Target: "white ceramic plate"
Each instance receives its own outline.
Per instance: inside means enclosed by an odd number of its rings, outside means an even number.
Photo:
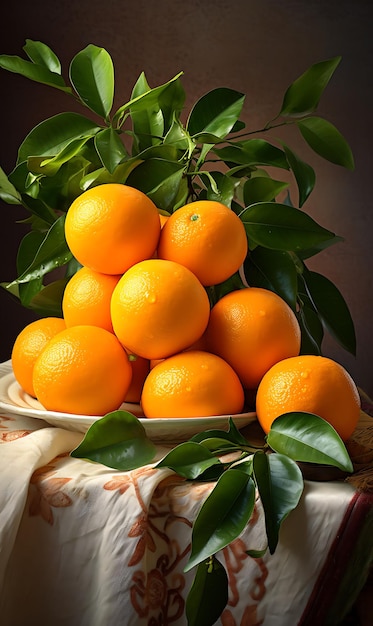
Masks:
[[[12,414],[23,415],[43,420],[52,425],[74,431],[86,432],[90,425],[103,416],[88,416],[48,411],[34,398],[24,392],[15,379],[10,360],[0,364],[0,409]],[[143,417],[140,406],[136,404],[124,403],[120,408],[135,414],[143,425],[148,437],[154,441],[175,442],[186,440],[199,432],[209,429],[228,429],[228,421],[230,416],[226,415],[220,416],[185,418],[149,419]],[[242,428],[256,419],[256,415],[253,411],[231,416],[237,428]]]

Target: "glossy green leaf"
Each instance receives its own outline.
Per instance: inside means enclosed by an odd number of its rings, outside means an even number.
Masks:
[[[326,277],[316,272],[310,271],[306,271],[303,276],[308,294],[323,323],[330,333],[346,350],[355,355],[356,353],[356,338],[354,324],[347,304],[338,288]]]
[[[185,166],[181,163],[168,161],[161,159],[154,158],[145,161],[132,171],[127,180],[127,184],[131,185],[147,194],[159,208],[167,211],[172,208],[174,201],[178,194],[180,185],[185,171]]]
[[[27,160],[31,156],[55,156],[73,140],[88,137],[92,137],[101,129],[88,118],[76,113],[61,113],[47,119],[39,124],[30,132],[22,143],[19,149],[17,163]]]
[[[89,172],[81,178],[80,183],[81,190],[85,190],[94,185],[109,183],[126,183],[128,177],[134,169],[142,163],[141,159],[134,158],[132,159],[125,160],[116,167],[112,174],[104,167],[99,167],[99,168]]]
[[[187,157],[190,158],[195,148],[195,144],[191,139],[188,132],[184,128],[182,124],[179,120],[175,118],[172,123],[168,131],[165,135],[164,140],[164,145],[170,145],[181,151],[182,153],[187,154]]]
[[[167,134],[175,120],[179,120],[180,115],[184,108],[185,100],[186,96],[184,88],[181,81],[181,74],[178,74],[175,78],[167,83],[164,89],[161,89],[158,95],[158,101],[163,117],[165,134]]]
[[[292,510],[294,510],[298,504],[303,491],[303,479],[302,474],[295,462],[285,456],[280,454],[268,455],[261,451],[257,451],[254,456],[253,461],[253,466],[254,476],[264,510],[266,531],[270,554],[274,553],[278,543],[280,527],[283,522]]]
[[[267,436],[267,443],[273,450],[296,461],[330,465],[338,468],[347,472],[352,472],[353,468],[350,458],[343,442],[333,427],[319,416],[304,412],[288,412],[275,419]]]
[[[267,546],[262,549],[258,550],[254,549],[250,549],[246,551],[246,554],[252,558],[257,559],[262,558],[266,553],[268,548]]]
[[[235,195],[235,193],[238,183],[233,177],[227,176],[220,172],[215,171],[211,172],[206,172],[209,176],[203,178],[203,183],[206,188],[206,192],[202,191],[199,197],[201,199],[206,199],[223,203],[227,206],[230,207]]]
[[[196,434],[191,438],[191,442],[192,441],[200,443],[207,439],[216,438],[223,439],[234,444],[241,446],[248,446],[248,441],[241,433],[236,426],[232,418],[229,418],[229,426],[228,431],[221,430],[217,429],[210,429]]]
[[[166,455],[157,465],[158,468],[167,467],[171,469],[181,476],[193,480],[195,479],[207,469],[212,466],[221,463],[218,459],[212,455],[210,451],[205,447],[196,442],[188,441],[177,446]]]
[[[201,473],[198,477],[198,482],[216,482],[225,471],[226,471],[227,467],[222,463],[216,464],[209,467]]]
[[[36,173],[41,173],[47,176],[55,176],[61,166],[73,160],[74,157],[80,153],[84,145],[89,140],[89,136],[84,138],[74,139],[65,145],[61,151],[54,156],[46,158],[42,156],[32,157],[29,158],[27,164],[31,172]],[[53,185],[58,186],[58,182],[56,180]]]
[[[95,145],[100,158],[105,168],[112,174],[120,163],[126,158],[127,152],[117,132],[110,127],[110,128],[105,129],[96,134],[95,139]]]
[[[194,522],[192,533],[192,545],[190,557],[184,571],[189,570],[228,545],[243,531],[253,512],[255,501],[255,488],[251,477],[245,472],[235,469],[228,469],[219,479],[214,488],[203,504]]]
[[[169,81],[157,87],[149,89],[149,91],[139,94],[123,105],[117,110],[113,118],[113,126],[121,126],[126,117],[131,109],[131,113],[132,113],[154,107],[154,105],[159,105],[163,98],[166,98],[166,94],[176,95],[175,106],[178,109],[182,100],[182,90],[180,87],[179,78],[184,73],[180,72]],[[177,87],[173,88],[173,83],[178,83]]]
[[[64,236],[64,224],[65,216],[63,215],[53,224],[40,245],[32,262],[17,279],[12,282],[17,284],[29,282],[31,280],[40,278],[47,273],[68,262],[73,257],[67,246]]]
[[[132,154],[135,155],[141,152],[150,146],[160,143],[164,132],[164,122],[163,115],[158,102],[154,101],[146,109],[132,110],[131,115],[133,134],[133,149]],[[134,87],[132,94],[132,99],[142,96],[150,91],[144,72],[142,72]]]
[[[309,117],[296,123],[304,139],[313,150],[322,157],[335,164],[345,167],[350,170],[354,170],[354,159],[349,145],[343,136],[334,125],[322,118],[318,117]]]
[[[234,444],[223,437],[216,436],[214,437],[207,437],[201,441],[201,445],[202,445],[215,454],[226,453],[234,451],[241,449],[235,444]]]
[[[296,208],[284,204],[263,202],[252,205],[241,212],[240,217],[244,224],[249,239],[261,246],[277,250],[294,251],[305,249],[334,237],[334,233],[320,226],[306,213]]]
[[[19,246],[17,256],[17,271],[18,275],[22,275],[22,274],[32,262],[44,238],[44,234],[35,230],[30,230],[22,239]],[[18,286],[18,296],[21,304],[27,308],[30,308],[30,304],[33,298],[36,297],[43,287],[43,281],[42,277],[39,277],[22,284],[21,282]]]
[[[284,150],[290,167],[297,183],[299,196],[299,205],[301,208],[310,195],[314,188],[316,180],[316,175],[313,168],[298,157],[288,146],[284,145]]]
[[[71,62],[69,73],[71,82],[75,90],[84,104],[95,113],[105,119],[109,116],[113,104],[114,92],[114,70],[112,60],[108,52],[103,48],[90,44],[77,54]]]
[[[55,53],[51,50],[49,46],[39,41],[35,41],[30,39],[26,39],[26,43],[23,49],[26,53],[30,60],[36,64],[43,66],[43,65],[49,70],[57,74],[61,74],[61,65],[59,60]]]
[[[26,194],[22,194],[22,203],[30,212],[34,216],[35,216],[45,223],[46,226],[54,224],[56,216],[50,207],[46,205],[44,201],[40,198],[34,198]]]
[[[288,170],[289,166],[284,152],[279,148],[264,139],[251,139],[221,148],[214,148],[213,151],[219,158],[226,162],[240,165],[253,166],[268,166],[277,167]]]
[[[324,335],[323,325],[319,317],[312,306],[308,306],[307,304],[302,304],[297,312],[297,316],[301,331],[301,345],[300,354],[307,354],[322,355],[322,350],[321,348]],[[303,301],[303,293],[301,298]]]
[[[50,316],[63,317],[62,302],[63,295],[68,279],[64,278],[55,281],[44,286],[30,299],[29,307],[40,315],[43,316]],[[27,285],[19,284],[20,289]]]
[[[330,80],[336,68],[342,59],[339,56],[318,63],[313,65],[308,69],[296,80],[291,84],[285,93],[280,113],[280,115],[294,117],[306,115],[316,110],[323,92]]]
[[[22,200],[21,195],[15,186],[11,182],[1,167],[0,168],[0,198],[9,204],[13,204],[20,205]]]
[[[18,56],[0,55],[0,67],[11,72],[21,75],[29,79],[61,90],[67,92],[71,92],[71,88],[67,87],[63,78],[60,74],[51,71],[44,65],[40,65],[27,60],[23,59]]]
[[[213,626],[221,615],[228,601],[228,577],[225,569],[215,555],[198,565],[193,584],[187,597],[185,610],[188,626]]]
[[[31,206],[28,197],[30,193],[29,187],[26,191],[27,195],[23,194],[23,200],[30,210],[50,223],[55,221],[57,215],[68,210],[72,202],[82,191],[80,183],[86,172],[90,167],[86,160],[82,155],[86,148],[87,143],[83,140],[78,140],[73,142],[56,157],[56,163],[51,156],[51,163],[44,168],[46,169],[41,168],[41,176],[37,175],[37,183],[31,193],[34,197]],[[30,166],[31,159],[35,164],[35,161],[44,162],[44,157],[36,157],[28,160],[27,165]],[[78,153],[69,159],[68,154],[70,150]],[[48,177],[44,174],[48,168]],[[83,146],[78,147],[81,141]],[[48,220],[48,210],[50,215]]]
[[[309,249],[305,249],[298,252],[297,255],[300,259],[304,260],[316,255],[330,247],[345,240],[342,236],[335,235],[332,239],[321,242]]]
[[[179,195],[180,189],[184,175],[184,167],[182,166],[174,167],[174,171],[169,174],[161,183],[148,192],[148,195],[156,205],[160,209],[171,212],[174,205]]]
[[[243,198],[245,207],[258,202],[263,202],[272,201],[284,190],[290,185],[285,182],[275,180],[269,177],[261,176],[256,176],[246,180],[243,189]]]
[[[121,471],[129,471],[150,463],[156,454],[156,448],[152,441],[146,436],[146,431],[137,417],[127,411],[117,410],[106,415],[92,424],[86,433],[81,444],[70,453],[72,457],[85,459],[102,464]]]
[[[288,251],[265,249],[258,245],[255,249],[250,252],[244,263],[244,270],[246,279],[249,285],[269,289],[282,297],[294,311],[296,307],[297,295],[297,270],[292,257]]]
[[[203,133],[210,133],[220,138],[226,137],[232,129],[234,125],[237,121],[241,113],[245,97],[242,93],[226,88],[218,88],[209,92],[199,99],[193,107],[188,118],[186,128],[191,136],[197,136]]]

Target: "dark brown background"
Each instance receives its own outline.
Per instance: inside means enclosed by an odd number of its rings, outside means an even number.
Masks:
[[[250,127],[259,127],[278,112],[284,91],[290,83],[311,64],[336,55],[342,55],[342,61],[322,100],[319,113],[334,123],[348,140],[354,152],[356,169],[353,173],[327,163],[312,154],[293,131],[288,137],[294,149],[317,170],[317,188],[305,208],[314,219],[345,238],[344,242],[319,255],[310,267],[323,273],[339,287],[348,303],[356,326],[358,345],[357,358],[350,356],[330,339],[325,342],[324,351],[347,368],[360,386],[373,395],[371,360],[373,356],[373,334],[371,326],[372,291],[372,269],[371,252],[373,216],[371,204],[372,153],[372,50],[370,1],[322,0],[318,1],[264,0],[256,2],[249,0],[191,0],[184,2],[173,0],[88,1],[72,2],[64,0],[54,3],[39,0],[8,3],[7,14],[1,21],[0,53],[21,55],[26,38],[39,40],[49,45],[61,59],[66,77],[68,64],[76,53],[89,43],[105,47],[112,56],[116,70],[116,106],[126,101],[139,74],[144,70],[151,86],[158,86],[183,69],[189,105],[208,90],[221,86],[230,87],[246,93],[245,120]],[[45,118],[71,107],[70,100],[62,94],[0,70],[0,108],[1,122],[0,165],[8,174],[14,166],[18,146],[32,127]],[[0,281],[14,279],[16,250],[25,227],[14,222],[25,216],[19,208],[1,204]],[[0,295],[1,324],[0,361],[9,358],[11,346],[17,333],[34,316],[16,305],[2,289]]]

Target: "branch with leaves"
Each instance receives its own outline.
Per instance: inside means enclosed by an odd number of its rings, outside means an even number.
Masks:
[[[212,303],[228,292],[247,284],[274,290],[296,311],[302,332],[302,352],[320,354],[324,334],[327,330],[340,345],[353,354],[356,349],[354,325],[343,295],[328,278],[308,269],[306,260],[342,240],[339,236],[318,224],[302,209],[315,187],[316,172],[282,141],[266,139],[280,126],[293,124],[313,151],[326,160],[352,170],[355,165],[349,145],[335,126],[316,114],[320,99],[342,58],[337,57],[317,63],[304,72],[286,91],[279,112],[262,129],[248,129],[240,118],[245,99],[243,94],[229,88],[217,88],[202,96],[182,120],[185,97],[181,72],[161,86],[150,88],[144,73],[140,75],[127,102],[113,111],[115,79],[112,59],[105,49],[91,45],[76,54],[69,66],[69,83],[64,80],[60,61],[49,47],[38,41],[26,40],[24,51],[27,57],[0,55],[0,67],[62,92],[82,105],[84,113],[63,112],[40,122],[26,137],[19,148],[17,162],[9,176],[0,168],[0,196],[6,203],[22,205],[28,213],[30,229],[19,245],[16,278],[0,284],[14,297],[41,315],[61,315],[61,300],[66,283],[79,266],[67,246],[64,235],[64,219],[72,200],[91,186],[112,182],[126,183],[145,192],[163,213],[170,214],[189,201],[206,198],[223,202],[239,215],[245,226],[249,243],[249,251],[242,271],[221,284],[208,289]],[[297,203],[292,198],[286,177],[290,172],[295,183]],[[59,277],[45,281],[46,275],[57,269]],[[275,178],[270,174],[274,169],[280,173]]]
[[[311,414],[286,413],[276,419],[262,445],[253,444],[241,434],[230,417],[228,430],[208,430],[197,434],[187,441],[178,445],[154,466],[159,469],[169,468],[187,480],[195,482],[202,481],[215,483],[193,522],[190,557],[183,571],[195,570],[194,579],[186,601],[186,614],[188,626],[212,626],[220,616],[228,601],[228,575],[217,555],[243,532],[253,513],[257,494],[263,506],[267,546],[254,546],[247,554],[255,558],[261,557],[268,551],[272,555],[277,548],[281,525],[299,503],[304,485],[298,462],[333,466],[345,473],[353,472],[353,467],[345,445],[331,425],[318,416]],[[156,454],[156,447],[146,434],[144,427],[134,415],[123,411],[114,411],[92,424],[80,445],[70,453],[72,457],[86,459],[122,471],[128,471],[152,462]]]

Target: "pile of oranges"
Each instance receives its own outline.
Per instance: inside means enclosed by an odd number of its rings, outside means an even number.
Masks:
[[[123,184],[104,184],[85,191],[73,202],[66,215],[65,234],[69,248],[82,267],[67,283],[62,300],[63,318],[44,318],[29,324],[17,337],[12,350],[12,365],[16,379],[25,392],[37,398],[47,410],[88,415],[103,415],[120,407],[123,402],[140,403],[144,415],[149,418],[191,417],[241,413],[245,409],[247,397],[255,397],[258,420],[267,433],[276,416],[289,410],[313,412],[331,421],[345,440],[352,434],[359,417],[359,399],[356,387],[349,375],[338,363],[324,357],[300,356],[301,331],[294,311],[274,292],[256,287],[244,287],[230,292],[211,307],[206,288],[224,282],[239,270],[248,252],[248,238],[243,223],[232,210],[219,202],[204,200],[189,203],[167,217],[161,216],[155,204],[142,192]]]

